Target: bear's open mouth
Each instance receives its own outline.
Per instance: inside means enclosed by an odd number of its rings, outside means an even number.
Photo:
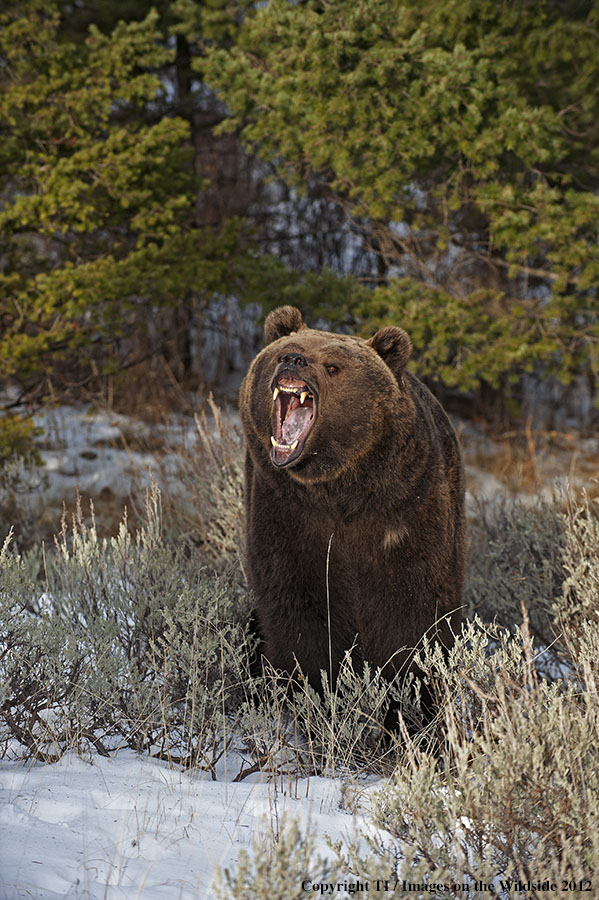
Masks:
[[[306,382],[288,373],[282,373],[276,378],[273,389],[273,399],[275,407],[275,426],[274,433],[271,437],[271,460],[277,467],[283,467],[297,459],[303,451],[305,442],[314,424],[317,410],[317,401],[315,392]]]

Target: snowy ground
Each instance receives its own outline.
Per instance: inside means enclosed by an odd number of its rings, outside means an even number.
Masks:
[[[59,530],[63,501],[72,510],[79,491],[87,508],[87,498],[92,498],[101,530],[118,525],[125,505],[143,507],[144,494],[152,476],[160,483],[168,482],[169,495],[184,503],[179,475],[183,452],[194,447],[198,439],[196,425],[191,417],[180,417],[172,422],[153,426],[116,413],[66,406],[40,413],[35,420],[44,430],[42,457],[45,465],[46,484],[35,478],[30,491],[20,492],[19,499],[38,521],[40,531],[47,540]],[[599,436],[582,437],[573,432],[514,432],[490,438],[481,425],[454,419],[464,453],[469,507],[474,508],[477,501],[509,496],[532,502],[539,495],[550,501],[554,492],[568,484],[577,491],[584,487],[596,494],[599,486]],[[233,410],[230,421],[238,424],[238,414]]]
[[[200,775],[169,768],[166,764],[123,750],[108,759],[95,755],[91,764],[71,754],[51,765],[0,760],[0,896],[2,900],[78,898],[111,900],[137,898],[148,900],[207,900],[215,896],[211,886],[216,869],[235,865],[241,847],[249,851],[254,841],[270,846],[284,815],[299,819],[303,833],[309,828],[318,832],[317,852],[326,856],[325,832],[334,840],[354,838],[363,819],[340,809],[340,783],[334,779],[314,778],[282,785],[262,783],[256,774],[239,783],[206,780]]]
[[[179,453],[191,445],[198,436],[194,419],[180,417],[168,424],[152,425],[112,412],[65,406],[37,413],[35,423],[44,430],[42,455],[47,482],[41,500],[46,504],[73,497],[77,490],[85,497],[97,497],[108,491],[115,498],[126,497],[143,482],[148,483],[150,470],[176,474]]]
[[[352,815],[340,808],[341,788],[338,781],[314,778],[289,784],[286,792],[253,776],[237,784],[223,776],[217,783],[125,750],[108,759],[95,755],[90,763],[71,755],[52,765],[0,760],[0,900],[75,898],[144,898],[148,900],[208,900],[215,895],[210,887],[216,869],[235,864],[241,848],[249,849],[255,837],[271,844],[285,810],[322,836],[317,849],[326,855],[325,832],[334,840],[354,835],[366,823],[360,814]],[[178,470],[177,448],[194,439],[194,422],[179,425],[174,436],[111,413],[88,415],[86,410],[64,408],[46,414],[42,423],[47,432],[44,453],[49,484],[43,491],[37,485],[22,499],[48,517],[48,527],[58,531],[62,499],[72,506],[77,488],[84,497],[105,498],[118,517],[125,498],[149,480],[148,467],[156,468],[156,456],[159,452],[161,473]],[[469,425],[462,427],[470,492],[489,497],[511,492],[509,479],[519,472],[548,491],[559,480],[586,483],[599,476],[599,440],[588,437],[583,444],[567,435],[558,435],[542,444],[529,442],[527,453],[518,455],[508,441],[493,443]],[[341,885],[335,896],[350,895]]]
[[[143,512],[145,493],[153,479],[165,488],[168,481],[169,496],[179,501],[182,492],[179,474],[183,461],[182,454],[197,441],[197,429],[193,418],[189,417],[158,425],[152,425],[112,412],[66,406],[40,411],[34,418],[35,424],[44,431],[38,446],[44,465],[41,470],[22,477],[18,487],[17,499],[24,523],[34,523],[24,530],[29,533],[34,530],[36,541],[44,540],[51,545],[54,535],[60,532],[63,507],[71,513],[80,494],[85,515],[89,512],[89,500],[93,502],[98,529],[101,534],[115,533],[122,518],[124,508]],[[19,545],[19,523],[15,523],[15,539]]]

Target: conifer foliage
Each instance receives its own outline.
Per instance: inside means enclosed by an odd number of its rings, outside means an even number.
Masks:
[[[272,0],[244,22],[236,47],[212,51],[202,69],[235,114],[226,127],[242,127],[244,140],[278,165],[280,173],[299,187],[316,177],[339,201],[384,262],[384,286],[360,310],[372,326],[387,320],[402,321],[424,353],[423,370],[461,388],[473,388],[483,379],[496,386],[525,370],[555,371],[565,380],[591,360],[596,372],[598,331],[596,286],[599,269],[597,235],[599,168],[596,71],[599,63],[598,8],[591,2],[490,3],[485,0],[451,0],[442,4],[417,0],[313,0],[307,3]],[[390,276],[402,276],[402,281],[388,284]]]
[[[0,16],[0,375],[19,385],[26,399],[43,396],[51,379],[55,388],[65,381],[80,383],[94,373],[116,371],[161,348],[160,338],[179,318],[188,326],[192,317],[179,311],[206,304],[214,294],[248,290],[248,280],[256,284],[260,262],[234,219],[211,231],[198,227],[194,213],[197,194],[202,185],[194,173],[189,120],[177,114],[172,101],[172,80],[165,76],[175,57],[175,48],[162,29],[158,13],[143,3],[135,11],[139,17],[102,31],[93,22],[75,30],[76,14],[44,0],[24,0]]]
[[[187,370],[190,334],[202,327],[199,314],[215,297],[233,295],[243,303],[258,300],[265,311],[278,303],[300,302],[307,314],[371,332],[387,322],[400,322],[412,336],[419,373],[462,391],[488,386],[501,390],[527,372],[569,380],[584,371],[596,387],[599,370],[599,322],[597,311],[599,185],[598,6],[590,0],[493,3],[483,0],[332,0],[237,2],[189,0],[93,4],[18,0],[0,15],[0,378],[18,385],[23,399],[43,398],[53,387],[128,368],[171,342]],[[355,281],[346,242],[322,275],[311,254],[326,208],[345,211],[354,242],[363,244]],[[286,184],[285,217],[269,191],[253,188],[274,170]],[[290,271],[281,261],[292,244],[294,267],[304,254],[304,271]],[[226,144],[232,160],[217,159]],[[218,121],[224,144],[211,130]]]
[[[83,43],[58,40],[59,15],[50,3],[32,2],[2,16],[0,39],[2,91],[0,95],[0,168],[4,198],[0,217],[3,251],[0,297],[3,339],[0,345],[0,371],[4,377],[17,375],[26,378],[47,369],[50,358],[76,348],[80,352],[91,342],[124,335],[128,315],[142,290],[160,299],[168,289],[169,259],[179,252],[185,234],[180,220],[190,201],[191,185],[182,159],[186,122],[173,118],[147,123],[140,114],[148,104],[157,102],[162,88],[157,76],[147,70],[165,62],[168,52],[157,41],[155,13],[138,22],[119,25],[109,37],[92,28]]]

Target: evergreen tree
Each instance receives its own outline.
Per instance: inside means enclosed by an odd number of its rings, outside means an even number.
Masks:
[[[158,26],[158,14],[152,10],[141,21],[119,22],[108,35],[92,24],[82,40],[68,34],[57,7],[43,0],[17,4],[0,18],[0,379],[19,385],[22,398],[43,397],[50,382],[56,387],[133,364],[142,355],[159,351],[177,315],[188,325],[183,309],[203,306],[215,295],[237,292],[254,298],[264,282],[272,285],[281,266],[259,254],[240,222],[230,220],[217,230],[198,229],[195,216],[196,195],[201,186],[193,171],[189,121],[169,110],[169,81],[163,73],[176,57]]]
[[[599,278],[599,118],[599,8],[590,0],[561,4],[553,0],[504,2],[485,0],[310,0],[306,3],[272,0],[243,23],[235,47],[211,49],[201,69],[234,114],[224,127],[241,128],[244,142],[278,165],[279,173],[298,188],[315,177],[337,198],[384,262],[382,284],[353,310],[367,329],[393,319],[407,327],[421,353],[420,370],[464,389],[486,382],[497,386],[524,371],[557,372],[564,381],[583,368],[596,375],[599,369],[599,329],[596,286]]]

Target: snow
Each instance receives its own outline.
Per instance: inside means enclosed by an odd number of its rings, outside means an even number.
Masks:
[[[183,505],[187,502],[180,474],[191,449],[197,442],[197,427],[193,417],[173,416],[171,421],[151,425],[131,417],[110,411],[64,405],[39,411],[34,417],[34,424],[44,431],[39,446],[44,468],[24,474],[17,488],[20,508],[32,522],[36,522],[39,539],[52,543],[52,537],[60,531],[64,505],[71,513],[80,495],[85,515],[89,510],[89,501],[92,500],[101,533],[114,533],[125,508],[143,510],[146,492],[154,480],[170,497]],[[17,527],[15,537],[19,544],[19,535]]]
[[[179,479],[185,456],[198,440],[196,424],[191,416],[172,416],[171,421],[158,425],[150,425],[114,412],[66,405],[38,412],[34,422],[44,430],[42,453],[46,482],[42,491],[37,476],[29,491],[19,489],[20,500],[38,513],[52,518],[58,532],[63,501],[72,506],[78,492],[85,498],[111,497],[114,514],[120,519],[120,511],[133,498],[142,505],[145,491],[153,478],[182,503],[187,502]],[[514,434],[492,439],[480,425],[453,417],[453,422],[460,436],[465,463],[468,509],[474,509],[479,501],[493,502],[509,496],[525,504],[534,504],[540,496],[549,501],[567,485],[575,491],[588,486],[598,476],[599,438],[565,433],[539,432],[529,435],[532,445],[517,440]],[[229,409],[226,416],[235,425],[239,425],[238,412]]]
[[[48,538],[59,532],[64,502],[71,510],[79,492],[86,511],[91,497],[97,514],[102,518],[102,500],[106,510],[103,517],[112,525],[120,520],[124,506],[143,508],[146,489],[154,479],[170,498],[185,506],[189,499],[182,484],[181,473],[198,440],[196,423],[191,416],[171,416],[170,421],[151,425],[112,411],[63,405],[38,412],[33,420],[44,432],[41,448],[44,470],[32,476],[29,491],[23,484],[19,489],[19,503],[45,524]],[[460,436],[464,458],[467,486],[466,498],[468,510],[475,513],[481,500],[493,503],[509,496],[526,505],[534,505],[541,496],[549,502],[567,487],[577,492],[593,483],[599,472],[599,438],[566,433],[534,432],[528,443],[512,434],[491,438],[480,424],[454,418],[453,422]],[[227,421],[238,428],[239,418],[236,410],[227,410]]]
[[[127,496],[136,485],[140,475],[157,466],[155,453],[132,450],[127,445],[127,437],[133,434],[141,442],[146,442],[148,427],[126,416],[83,408],[63,406],[38,412],[34,417],[35,424],[43,429],[46,439],[41,455],[44,462],[44,471],[48,478],[48,486],[44,494],[44,502],[72,497],[78,489],[83,495],[98,495],[102,490],[110,489],[115,496]],[[162,435],[167,429],[154,427]]]
[[[216,869],[234,867],[241,847],[251,851],[252,840],[271,843],[284,815],[298,818],[303,832],[314,828],[319,836],[317,847],[319,855],[327,856],[325,833],[335,840],[354,838],[363,817],[341,810],[341,782],[333,778],[290,779],[286,784],[266,782],[264,776],[253,775],[238,783],[209,780],[200,773],[171,768],[165,763],[122,749],[108,759],[95,755],[90,763],[70,753],[54,764],[2,760],[0,764],[0,895],[3,900],[73,898],[116,900],[122,898],[195,900],[215,897],[211,886]]]
[[[0,900],[53,900],[141,898],[148,900],[209,900],[216,895],[211,887],[216,870],[234,867],[241,848],[250,849],[255,838],[265,844],[273,841],[286,813],[317,833],[317,853],[328,856],[325,836],[346,842],[372,829],[363,810],[350,815],[343,807],[341,784],[337,778],[290,779],[282,784],[255,774],[236,784],[221,770],[217,782],[196,771],[183,771],[151,758],[122,749],[107,759],[95,754],[89,761],[70,753],[53,765],[7,759],[0,760]],[[124,436],[146,426],[116,414],[64,407],[39,414],[38,421],[47,432],[43,455],[49,483],[43,492],[36,484],[24,498],[41,510],[54,506],[58,523],[63,499],[71,500],[78,489],[86,497],[110,490],[117,503],[149,482],[148,467],[156,468],[156,453],[132,450]],[[464,428],[467,467],[470,495],[494,497],[507,493],[501,455],[506,447]],[[574,461],[581,481],[585,482],[595,469],[599,444],[594,437],[582,449],[579,440],[563,449],[550,446],[534,460],[550,484],[565,472],[574,475]],[[166,425],[142,436],[137,446],[161,445],[162,473],[177,472],[180,449],[193,443],[195,427],[191,421],[170,432]]]

